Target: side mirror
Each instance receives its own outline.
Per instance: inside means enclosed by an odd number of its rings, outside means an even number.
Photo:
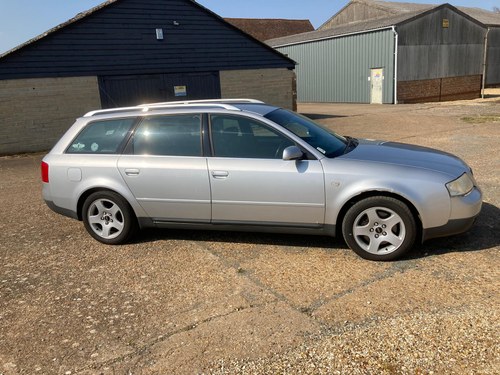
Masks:
[[[292,160],[300,160],[303,158],[304,154],[300,148],[296,146],[290,146],[286,148],[285,148],[283,152],[283,160],[287,161]]]

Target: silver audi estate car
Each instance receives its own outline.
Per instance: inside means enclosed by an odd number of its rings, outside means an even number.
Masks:
[[[53,211],[82,221],[92,237],[105,244],[120,244],[130,240],[137,229],[146,227],[231,230],[335,235],[341,234],[351,249],[364,258],[372,260],[393,260],[406,253],[417,241],[464,232],[470,228],[481,209],[482,197],[471,170],[461,159],[448,153],[411,145],[341,136],[296,113],[251,99],[233,99],[162,103],[90,112],[78,119],[42,161],[43,197]]]

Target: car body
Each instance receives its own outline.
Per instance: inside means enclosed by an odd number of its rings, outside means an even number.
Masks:
[[[441,151],[399,143],[343,137],[293,112],[250,99],[234,99],[163,103],[91,112],[78,119],[42,161],[43,196],[49,207],[56,212],[83,221],[90,234],[103,243],[118,244],[129,240],[137,228],[154,227],[282,232],[287,233],[336,235],[341,232],[348,245],[362,257],[374,260],[390,260],[398,258],[412,247],[415,241],[461,233],[470,228],[481,209],[482,197],[470,167],[457,157]]]

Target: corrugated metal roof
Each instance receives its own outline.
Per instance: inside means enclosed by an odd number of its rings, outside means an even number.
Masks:
[[[364,3],[368,5],[385,9],[394,12],[394,14],[406,13],[410,12],[423,11],[434,8],[440,5],[435,4],[421,4],[417,3],[397,2],[392,2],[373,0],[355,0],[352,2]]]
[[[223,18],[228,22],[237,27],[246,33],[262,41],[307,32],[314,31],[314,27],[309,20],[279,19],[260,19],[238,18]]]
[[[471,17],[476,19],[485,25],[490,26],[500,26],[500,13],[497,13],[478,8],[458,7],[457,8]]]
[[[376,0],[355,0],[351,2],[363,3],[375,7],[384,9],[388,11],[394,12],[394,14],[399,14],[407,12],[412,12],[420,10],[423,11],[431,9],[440,5],[432,4],[421,4],[401,2],[392,2]],[[475,8],[456,6],[456,8],[485,25],[491,26],[496,25],[500,26],[500,14],[480,8]]]
[[[370,31],[386,28],[393,26],[417,16],[423,13],[421,10],[416,12],[411,12],[388,17],[356,22],[343,25],[330,29],[321,30],[280,38],[272,39],[265,42],[274,47],[305,42],[330,38],[345,35],[353,34],[361,32]]]
[[[488,11],[478,8],[454,7],[448,4],[437,5],[379,1],[371,0],[354,0],[354,2],[372,4],[377,7],[383,7],[390,10],[393,15],[387,17],[371,19],[354,22],[328,29],[321,29],[311,32],[286,37],[267,40],[266,43],[273,47],[307,42],[340,36],[386,28],[397,25],[439,7],[447,6],[456,9],[482,24],[488,26],[500,26],[500,14]]]

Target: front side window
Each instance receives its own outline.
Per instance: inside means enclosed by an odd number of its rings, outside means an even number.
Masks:
[[[210,119],[214,156],[219,157],[244,158],[275,159],[281,159],[283,151],[288,146],[295,145],[292,141],[275,130],[268,126],[252,119],[240,116],[222,115],[212,115]]]
[[[202,156],[201,125],[201,115],[187,114],[189,115],[180,115],[158,116],[144,119],[137,129],[133,137],[130,152],[136,155],[180,156]]]
[[[70,145],[66,152],[72,154],[112,154],[117,153],[130,131],[136,119],[134,118],[130,118],[128,119],[121,119],[115,120],[99,121],[88,124]]]
[[[320,152],[328,158],[332,158],[341,155],[346,151],[349,144],[347,139],[337,134],[326,128],[322,127],[306,117],[290,111],[282,109],[278,109],[265,115],[266,118],[282,126],[296,135]]]

